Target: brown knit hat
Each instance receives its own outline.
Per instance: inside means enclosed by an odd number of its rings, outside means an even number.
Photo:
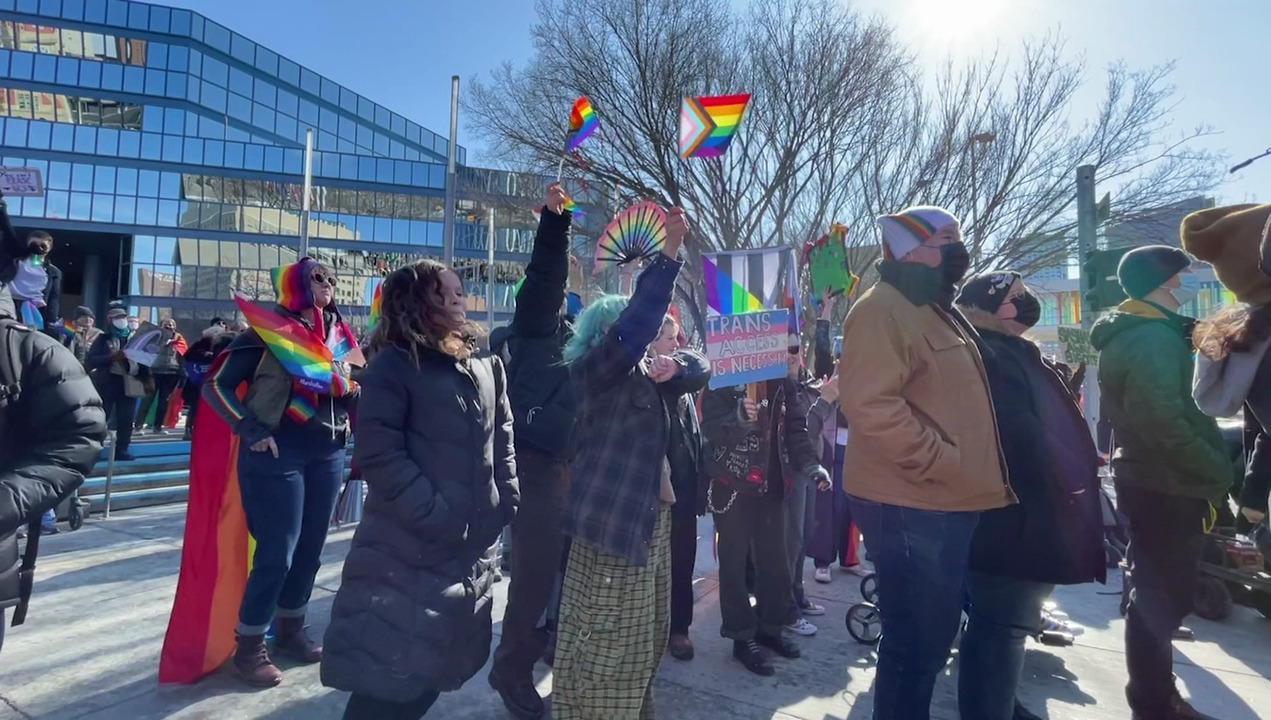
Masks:
[[[1211,208],[1193,213],[1185,217],[1181,225],[1180,232],[1183,247],[1198,259],[1212,264],[1218,280],[1242,302],[1256,305],[1271,303],[1271,280],[1259,268],[1261,241],[1271,213],[1271,204],[1243,204]]]

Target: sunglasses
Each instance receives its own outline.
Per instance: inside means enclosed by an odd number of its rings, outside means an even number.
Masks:
[[[788,346],[788,353],[792,356],[798,355],[800,351],[800,346]]]
[[[333,275],[329,275],[319,272],[317,272],[312,275],[312,281],[319,285],[328,285],[334,288],[337,283],[337,278]]]

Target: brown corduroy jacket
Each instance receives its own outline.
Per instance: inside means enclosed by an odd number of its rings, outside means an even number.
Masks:
[[[915,305],[893,286],[881,281],[857,301],[847,318],[839,370],[841,410],[850,427],[843,473],[845,492],[863,499],[899,506],[942,511],[980,511],[1003,507],[1017,502],[1007,478],[984,366],[968,324],[933,304]]]

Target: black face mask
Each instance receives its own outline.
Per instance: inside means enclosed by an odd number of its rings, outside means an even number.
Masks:
[[[959,242],[940,246],[941,260],[941,271],[946,284],[955,285],[965,277],[970,265],[970,256],[965,244]]]
[[[1026,327],[1031,328],[1035,326],[1040,319],[1041,307],[1040,302],[1037,297],[1030,293],[1026,293],[1011,300],[1016,309],[1016,316],[1012,319],[1016,322]]]

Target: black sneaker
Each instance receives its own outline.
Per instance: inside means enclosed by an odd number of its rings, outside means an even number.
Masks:
[[[768,635],[760,633],[756,635],[755,639],[758,644],[763,646],[772,650],[782,657],[789,659],[796,659],[801,657],[801,652],[797,646],[782,634],[774,635]]]
[[[539,720],[545,715],[545,706],[535,687],[532,683],[525,683],[515,684],[506,682],[492,670],[488,677],[489,685],[498,692],[506,708],[511,715],[519,720]]]
[[[775,674],[775,669],[770,663],[766,654],[759,646],[755,639],[744,641],[734,641],[733,655],[738,660],[751,672],[761,676],[771,676]]]
[[[115,455],[115,461],[132,461],[136,459],[130,452],[126,451],[117,451]]]

